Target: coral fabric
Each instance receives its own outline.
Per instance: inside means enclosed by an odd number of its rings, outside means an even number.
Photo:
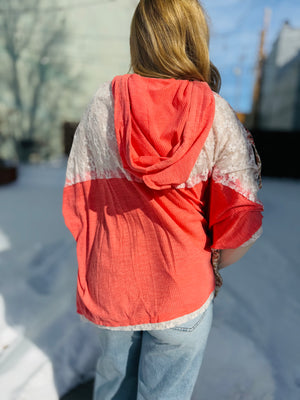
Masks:
[[[187,180],[203,146],[212,125],[215,109],[213,92],[205,82],[192,82],[185,80],[144,78],[135,74],[116,77],[112,83],[112,89],[115,101],[115,128],[120,153],[124,168],[134,175],[142,179],[147,186],[153,189],[165,189],[181,184]]]
[[[70,229],[77,240],[77,256],[80,267],[78,274],[78,295],[77,300],[78,312],[98,324],[108,326],[123,326],[165,322],[198,310],[214,290],[214,276],[210,262],[210,248],[206,234],[207,222],[203,214],[203,203],[198,201],[205,187],[201,183],[191,190],[152,191],[142,184],[121,179],[109,179],[84,182],[65,188],[64,215]],[[74,198],[76,202],[76,220],[85,222],[80,226],[72,223],[74,219]]]
[[[108,327],[130,327],[134,330],[136,326],[171,321],[201,309],[214,291],[215,281],[211,260],[211,248],[235,248],[248,241],[260,227],[262,206],[239,193],[240,182],[231,188],[213,180],[213,170],[207,179],[202,179],[201,170],[192,183],[186,183],[210,132],[220,132],[220,126],[213,126],[215,111],[214,96],[207,85],[199,82],[153,79],[125,75],[112,81],[112,97],[109,91],[97,95],[88,109],[77,130],[68,164],[66,184],[63,195],[63,213],[66,224],[77,242],[78,273],[77,296],[77,311],[96,324]],[[207,160],[215,158],[206,151]],[[226,147],[222,151],[222,157],[226,157]],[[230,123],[231,129],[241,129]]]
[[[212,240],[211,247],[215,249],[220,249],[237,248],[246,242],[258,231],[262,224],[262,217],[263,205],[252,202],[234,190],[217,182],[211,181],[210,188],[209,213],[209,226]]]

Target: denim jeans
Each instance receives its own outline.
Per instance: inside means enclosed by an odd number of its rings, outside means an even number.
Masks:
[[[213,302],[207,310],[195,319],[171,329],[146,331],[112,331],[101,329],[99,333],[100,343],[100,356],[97,364],[93,400],[190,400],[198,375],[211,326],[213,314]]]

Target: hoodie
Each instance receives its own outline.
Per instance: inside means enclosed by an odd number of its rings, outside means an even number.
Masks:
[[[167,189],[178,186],[187,180],[204,144],[212,125],[215,111],[214,96],[208,85],[203,82],[192,82],[185,80],[144,78],[134,74],[115,78],[112,85],[113,94],[115,102],[115,127],[119,150],[124,168],[128,170],[132,175],[142,180],[149,188],[158,190]]]
[[[182,80],[147,78],[134,74],[115,77],[111,83],[101,86],[83,116],[77,129],[68,163],[63,199],[63,212],[66,223],[77,243],[78,274],[77,295],[77,312],[99,326],[111,329],[128,330],[164,329],[178,325],[203,313],[214,297],[215,277],[211,262],[211,249],[235,248],[255,240],[260,235],[262,206],[256,197],[258,168],[248,135],[225,100],[211,91],[207,83]]]

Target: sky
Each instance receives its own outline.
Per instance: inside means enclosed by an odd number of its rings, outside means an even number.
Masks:
[[[288,20],[292,27],[300,29],[300,0],[201,0],[208,14],[210,19],[211,40],[210,45],[210,52],[212,61],[218,68],[221,73],[222,79],[222,84],[221,95],[225,97],[237,111],[247,112],[251,109],[252,93],[260,39],[260,34],[263,27],[264,15],[265,8],[271,9],[271,16],[269,28],[267,33],[265,49],[267,53],[271,50],[273,44],[277,37],[284,22]]]

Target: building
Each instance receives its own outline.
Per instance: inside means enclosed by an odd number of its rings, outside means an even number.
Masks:
[[[283,26],[278,37],[273,46],[272,50],[264,62],[260,92],[260,98],[258,108],[257,128],[261,130],[290,131],[300,131],[300,28],[292,28],[287,21]]]
[[[130,55],[129,42],[130,22],[138,0],[79,0],[75,2],[64,0],[42,0],[31,7],[28,2],[14,4],[10,9],[11,13],[1,12],[8,7],[1,6],[0,15],[1,22],[5,21],[7,35],[0,35],[0,51],[1,55],[0,84],[0,159],[16,159],[37,162],[41,159],[59,156],[62,151],[62,127],[65,122],[79,121],[86,107],[101,84],[112,79],[116,75],[127,73],[130,67]],[[19,44],[19,38],[24,37],[24,49]],[[16,58],[14,54],[16,47],[19,51]],[[15,32],[11,41],[9,32]]]
[[[77,79],[78,88],[77,95],[73,97],[72,104],[66,105],[65,115],[65,119],[70,121],[75,121],[79,120],[83,110],[95,92],[102,83],[109,81],[115,76],[127,73],[130,67],[130,51],[129,47],[130,23],[138,0],[101,0],[98,2],[88,2],[92,6],[83,8],[70,7],[66,14],[66,19],[69,31],[69,40],[66,46],[65,55],[70,62],[71,68],[70,74]]]

